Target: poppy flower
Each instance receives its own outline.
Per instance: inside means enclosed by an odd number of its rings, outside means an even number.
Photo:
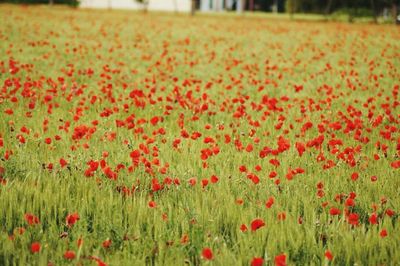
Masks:
[[[202,189],[203,188],[207,186],[209,182],[208,179],[203,179],[201,181],[202,185]]]
[[[376,213],[374,213],[370,215],[368,219],[369,223],[372,224],[378,224],[378,215],[377,217]]]
[[[351,175],[351,179],[354,181],[355,181],[359,178],[359,174],[356,172],[355,172]]]
[[[281,255],[277,255],[275,258],[274,263],[275,261],[275,266],[284,266],[288,265],[286,263],[286,255],[284,254],[279,254]]]
[[[197,180],[194,176],[192,179],[191,177],[188,181],[190,186],[195,186],[197,182]]]
[[[340,215],[341,214],[341,210],[337,208],[332,207],[329,212],[331,214],[329,215],[335,216],[336,215]]]
[[[63,158],[61,158],[59,161],[61,167],[63,168],[69,163]]]
[[[72,227],[80,218],[79,214],[77,213],[71,213],[73,214],[68,214],[66,218],[66,224],[68,227]]]
[[[24,216],[25,219],[29,225],[35,225],[40,223],[39,218],[36,216],[30,213],[26,213]]]
[[[303,224],[303,217],[301,216],[299,216],[297,220],[299,225]]]
[[[393,217],[391,216],[395,215],[395,211],[394,211],[391,209],[387,209],[385,212],[386,215],[390,217]]]
[[[17,229],[16,227],[16,231],[18,232],[19,235],[25,234],[23,233],[27,230],[23,227],[19,227]]]
[[[262,266],[264,263],[264,259],[260,257],[254,257],[251,262],[251,266]]]
[[[282,212],[278,213],[277,217],[279,221],[283,221],[286,220],[286,213],[285,212]]]
[[[382,229],[380,232],[380,236],[381,238],[385,238],[388,234],[386,229]]]
[[[330,250],[326,250],[325,254],[324,255],[327,260],[331,261],[333,258],[333,256]]]
[[[395,161],[391,163],[391,167],[395,169],[396,169],[400,168],[400,160],[396,161]]]
[[[271,179],[276,177],[278,175],[276,171],[273,171],[269,173],[269,178],[271,178]]]
[[[103,248],[107,249],[111,246],[112,242],[110,239],[106,239],[108,240],[103,241],[102,246]]]
[[[242,232],[246,232],[248,229],[246,225],[244,224],[243,223],[240,227],[240,229]]]
[[[359,223],[359,215],[356,213],[350,213],[348,216],[348,222],[350,225],[357,226]]]
[[[77,244],[78,248],[82,246],[83,244],[83,240],[81,236],[79,239],[78,237]]]
[[[297,150],[300,157],[302,157],[303,153],[305,152],[305,148],[304,144],[297,142],[296,142],[295,146]]]
[[[269,208],[267,209],[271,208],[275,201],[276,200],[272,197],[270,197],[266,203],[266,208]]]
[[[92,258],[95,262],[96,260],[97,266],[107,266],[107,264],[98,258],[96,258],[92,257]]]
[[[32,253],[36,253],[40,252],[41,248],[41,244],[38,242],[33,242],[31,245],[30,249]]]
[[[265,226],[265,222],[261,219],[256,219],[252,221],[251,224],[251,230],[254,231],[255,231],[259,229],[264,226]]]
[[[280,164],[279,160],[275,159],[271,159],[270,158],[269,163],[276,167],[278,167]]]
[[[347,207],[351,207],[355,206],[355,204],[354,199],[350,198],[347,198],[345,202],[345,204]]]
[[[150,201],[148,204],[149,208],[155,208],[157,205],[155,201]]]
[[[184,234],[181,238],[180,242],[182,243],[180,244],[185,244],[189,242],[189,236],[186,234]]]
[[[211,181],[211,183],[215,184],[216,183],[220,180],[219,179],[216,175],[212,175],[210,179]]]
[[[74,251],[68,250],[64,253],[63,257],[68,260],[72,260],[75,259],[76,256]]]
[[[206,260],[212,260],[213,258],[213,253],[211,249],[207,247],[203,249],[202,252],[202,257]]]

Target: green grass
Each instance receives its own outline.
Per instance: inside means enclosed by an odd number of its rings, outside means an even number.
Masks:
[[[284,20],[258,16],[204,15],[195,16],[132,12],[0,5],[0,17],[7,18],[0,26],[0,139],[4,142],[0,147],[0,174],[5,181],[0,186],[0,265],[95,264],[94,256],[111,265],[249,265],[254,257],[263,257],[266,265],[273,265],[276,255],[286,254],[287,265],[393,265],[400,261],[399,220],[399,170],[390,165],[399,160],[399,101],[398,94],[400,61],[399,30],[391,25],[370,26]],[[85,176],[88,162],[103,160],[114,170],[122,164],[117,180],[109,179],[100,168],[89,177]],[[290,148],[278,155],[258,156],[265,146],[276,150],[279,135],[290,141]],[[295,146],[296,142],[306,143],[320,135],[326,138],[320,148],[308,147],[300,158]],[[165,177],[178,178],[181,185],[171,184],[156,192],[152,191],[152,178],[162,183]],[[74,128],[85,125],[96,130],[80,139],[73,140]],[[342,193],[345,200],[351,192],[356,193],[355,207],[348,207],[335,199]],[[360,150],[352,152],[354,165],[338,158],[338,154],[358,146]],[[134,150],[143,150],[139,165],[131,171],[132,161],[129,154]],[[359,226],[349,225],[344,209],[359,215]],[[35,214],[40,220],[39,224],[29,226],[23,215],[27,213]],[[256,185],[238,168],[243,165],[261,181]],[[253,232],[249,226],[256,217],[265,221],[265,226]],[[333,138],[343,141],[335,155],[327,143]],[[378,226],[369,223],[373,203],[377,205]],[[289,170],[300,167],[306,171],[289,180],[285,177]],[[78,212],[80,219],[72,226],[66,225],[66,216]],[[217,148],[219,152],[202,161],[201,150]],[[210,262],[201,256],[204,247],[212,248],[214,258]],[[181,137],[182,128],[190,134],[199,132],[203,135],[196,140]],[[135,125],[118,127],[116,121],[126,121],[131,115]],[[144,97],[135,100],[129,96],[133,90],[143,91]],[[32,253],[29,247],[36,241],[42,245],[39,253]],[[63,257],[66,250],[73,250],[77,256],[71,261]],[[331,206],[344,212],[337,217],[329,214]],[[323,183],[324,197],[317,197],[317,185]],[[335,256],[330,263],[323,255],[328,249]],[[254,149],[248,152],[237,147],[240,141],[244,149],[251,143]],[[276,200],[270,209],[264,205],[271,196]],[[301,129],[308,120],[314,125],[303,133]],[[331,159],[336,165],[328,170],[322,167]],[[339,121],[343,128],[335,130],[328,125]],[[363,142],[355,138],[357,131],[370,141]],[[279,110],[274,110],[268,99],[276,99]],[[378,141],[388,147],[386,153],[375,145]],[[148,121],[156,116],[162,119],[154,126]],[[16,61],[17,72],[11,71],[10,60]],[[275,167],[268,162],[277,158],[281,166]],[[379,114],[383,119],[381,124],[372,126]],[[191,186],[187,181],[195,176],[198,184]],[[112,242],[108,249],[101,244],[108,238]],[[360,173],[356,182],[350,179],[353,172]],[[209,185],[202,189],[202,179],[209,179]],[[172,145],[177,138],[182,139],[177,149]],[[287,218],[281,222],[277,215],[284,212]],[[219,178],[217,183],[210,183],[212,174]],[[277,178],[268,178],[271,171],[277,171]],[[303,90],[295,92],[294,85],[303,85]],[[327,128],[323,133],[318,132],[318,124]],[[128,196],[122,193],[123,186],[131,191]],[[379,237],[383,229],[387,230],[387,238]],[[324,162],[315,159],[321,153],[325,156]],[[215,142],[204,143],[205,137],[211,137]],[[247,233],[240,230],[242,223],[248,227]],[[149,201],[156,202],[156,208],[149,208]],[[61,168],[61,157],[69,163]],[[391,217],[385,213],[389,209],[395,212]],[[381,137],[391,129],[391,137]],[[233,139],[225,144],[225,134]],[[46,138],[52,138],[52,144],[45,144]],[[20,131],[25,125],[30,134]],[[258,172],[254,169],[258,164],[263,169]],[[379,178],[375,183],[370,178],[375,175]],[[20,227],[26,228],[23,234],[18,233]],[[33,110],[27,106],[35,101]],[[188,242],[181,241],[186,234]]]

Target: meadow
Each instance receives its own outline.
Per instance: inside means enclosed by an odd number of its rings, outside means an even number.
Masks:
[[[81,10],[57,7],[0,5],[0,205],[0,265],[342,265],[394,265],[400,261],[400,98],[400,26],[312,22],[265,18],[261,16],[163,14],[122,11]]]

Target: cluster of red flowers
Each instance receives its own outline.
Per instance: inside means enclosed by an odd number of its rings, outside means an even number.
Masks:
[[[235,37],[231,44],[214,37],[175,39],[171,37],[129,46],[134,40],[129,38],[122,43],[118,35],[107,50],[90,46],[85,39],[76,39],[77,47],[59,50],[50,35],[30,44],[32,50],[45,45],[49,52],[33,60],[22,56],[11,42],[3,45],[10,48],[0,59],[0,188],[6,188],[17,156],[29,151],[34,153],[37,170],[69,176],[72,172],[99,185],[107,183],[119,198],[144,197],[146,211],[157,213],[165,208],[162,196],[170,191],[201,193],[228,191],[227,186],[237,186],[242,191],[249,191],[250,196],[236,199],[235,208],[258,208],[253,214],[237,224],[238,233],[255,238],[269,229],[271,216],[279,225],[293,222],[297,226],[309,226],[302,212],[293,213],[285,200],[298,187],[305,188],[319,207],[318,216],[326,216],[330,223],[343,222],[351,230],[362,227],[373,228],[378,238],[391,238],[387,220],[397,223],[396,208],[387,203],[386,195],[382,195],[380,202],[373,202],[369,194],[385,191],[394,195],[391,180],[400,174],[400,111],[398,63],[388,53],[399,54],[390,43],[383,45],[379,59],[357,51],[341,40],[327,41],[324,50],[310,39],[289,52],[280,44],[270,45],[270,53],[254,46],[241,48]],[[19,233],[45,224],[47,217],[37,216],[25,210],[26,227],[18,229]],[[65,216],[64,230],[75,230],[86,217],[73,211]],[[127,55],[134,49],[140,56],[131,61],[142,63],[135,69],[113,52],[125,46]],[[40,63],[50,59],[56,61],[68,56],[71,62],[61,60],[51,73]],[[199,254],[204,260],[214,260],[219,254],[206,246]],[[274,254],[274,263],[278,266],[287,265],[290,254]],[[267,258],[249,254],[253,266],[265,264]],[[80,255],[71,247],[62,256],[67,260],[74,260]],[[29,246],[31,253],[40,253],[45,247],[36,241]],[[102,239],[102,249],[111,251],[116,242]],[[308,28],[301,31],[303,35],[322,34]],[[187,232],[182,234],[181,245],[190,242]],[[327,249],[324,255],[329,262],[335,258]],[[99,61],[91,65],[93,48]],[[325,53],[331,53],[339,60],[328,60]],[[163,211],[162,222],[173,219]],[[334,33],[348,33],[346,28],[339,27]],[[91,256],[86,258],[103,265],[99,258]],[[220,46],[220,52],[210,46],[209,41]],[[190,216],[188,223],[195,225],[198,221]],[[290,26],[281,32],[290,34]],[[9,42],[4,36],[0,36],[0,41]],[[267,191],[261,198],[260,190]],[[241,35],[232,28],[233,33]]]

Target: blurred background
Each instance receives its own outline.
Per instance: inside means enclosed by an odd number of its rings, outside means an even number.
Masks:
[[[318,15],[324,19],[329,20],[354,22],[355,21],[371,21],[377,23],[393,23],[400,24],[400,18],[399,14],[400,6],[400,0],[0,0],[0,3],[31,4],[66,5],[75,7],[88,8],[123,9],[143,10],[144,12],[151,11],[186,12],[193,14],[198,13],[208,13],[212,12],[219,13],[227,12],[246,13],[255,12],[253,13],[267,12],[274,14],[287,14],[293,19],[301,19],[303,14],[311,14]]]

